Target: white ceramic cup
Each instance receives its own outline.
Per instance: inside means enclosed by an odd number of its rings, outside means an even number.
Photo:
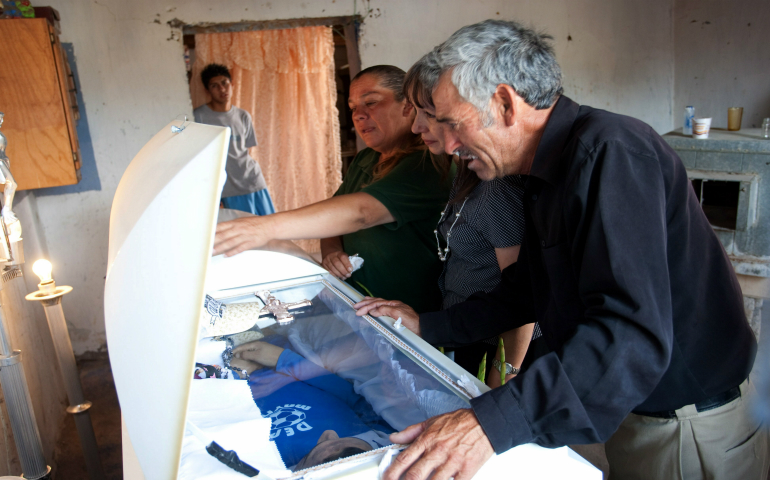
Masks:
[[[712,118],[693,118],[693,138],[698,139],[704,139],[708,138]]]

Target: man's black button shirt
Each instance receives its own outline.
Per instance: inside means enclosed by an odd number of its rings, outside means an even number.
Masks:
[[[507,384],[472,400],[472,406],[497,453],[527,442],[556,446],[606,441],[629,412],[673,410],[706,399],[739,384],[749,375],[757,345],[745,318],[740,288],[729,260],[702,211],[679,157],[652,128],[636,119],[578,105],[563,95],[554,107],[536,153],[524,195],[526,230],[518,262],[504,271],[501,284],[490,294],[477,293],[451,309],[419,316],[423,338],[435,345],[453,346],[477,341],[537,320],[550,351]]]

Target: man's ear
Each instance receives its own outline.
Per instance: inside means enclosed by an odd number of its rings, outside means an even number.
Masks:
[[[414,111],[414,107],[410,102],[406,101],[403,109],[402,114],[405,117],[409,117],[412,113]]]
[[[317,445],[319,445],[324,442],[332,440],[336,440],[340,438],[339,437],[337,433],[333,430],[327,430],[322,433],[317,443]]]
[[[516,111],[519,105],[519,101],[521,99],[512,87],[506,84],[498,85],[492,98],[493,108],[497,110],[497,114],[502,118],[505,126],[511,126],[515,123]]]

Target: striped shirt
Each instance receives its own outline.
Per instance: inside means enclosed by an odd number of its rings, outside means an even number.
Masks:
[[[449,254],[438,282],[443,296],[443,309],[464,301],[472,294],[479,291],[489,292],[497,286],[501,279],[501,272],[494,249],[520,245],[523,239],[525,224],[523,210],[524,176],[513,175],[480,182],[468,196],[463,207],[463,199],[450,204],[446,209],[438,228],[443,240],[440,249],[446,248],[447,234],[451,227],[451,235],[449,239]],[[455,198],[457,191],[456,182],[450,193],[450,202]]]
[[[463,200],[448,205],[440,221],[438,229],[445,243],[450,228],[451,233],[448,256],[438,283],[443,297],[443,310],[464,301],[472,294],[481,291],[488,293],[501,282],[501,273],[495,249],[520,245],[524,237],[525,222],[523,210],[523,199],[525,178],[518,174],[480,182],[468,196],[463,207]],[[532,339],[536,339],[542,335],[539,325],[535,324]],[[450,203],[458,193],[456,183],[450,192]],[[486,343],[497,344],[497,337],[485,340]],[[442,250],[447,244],[438,245]]]

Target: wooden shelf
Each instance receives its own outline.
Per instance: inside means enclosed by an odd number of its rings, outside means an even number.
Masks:
[[[74,88],[64,52],[54,29],[44,18],[29,19],[0,19],[0,38],[4,39],[0,55],[0,110],[6,114],[2,130],[8,140],[7,154],[11,161],[10,168],[20,190],[32,189],[75,184],[80,180],[80,152],[75,126],[77,107],[74,103]]]

